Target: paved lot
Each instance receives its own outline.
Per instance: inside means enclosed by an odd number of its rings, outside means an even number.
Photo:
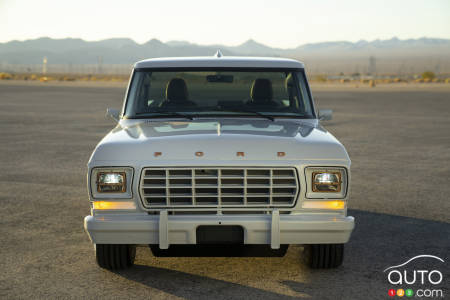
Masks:
[[[353,183],[349,214],[356,216],[357,226],[351,241],[347,246],[344,265],[337,270],[311,271],[300,264],[301,247],[290,247],[285,257],[194,257],[154,258],[147,248],[139,248],[136,266],[130,270],[114,273],[96,267],[92,246],[82,227],[83,217],[89,213],[85,183],[86,163],[97,142],[113,127],[113,123],[104,118],[105,107],[120,107],[124,89],[115,87],[28,86],[2,84],[0,89],[0,298],[116,298],[263,299],[305,298],[320,299],[382,299],[387,297],[388,284],[383,270],[419,254],[433,254],[447,260],[440,269],[444,274],[444,282],[440,287],[448,298],[449,293],[450,227],[450,88],[401,89],[377,87],[371,90],[343,88],[315,88],[318,107],[334,109],[334,120],[325,124],[346,146],[352,159]]]

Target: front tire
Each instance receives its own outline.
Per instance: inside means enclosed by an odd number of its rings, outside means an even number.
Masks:
[[[344,256],[344,244],[314,244],[310,245],[305,245],[304,250],[304,260],[306,264],[311,268],[316,269],[325,269],[336,268],[342,265]]]
[[[134,264],[136,249],[135,245],[117,244],[95,244],[96,258],[97,264],[102,268],[110,270],[118,270],[128,268]]]

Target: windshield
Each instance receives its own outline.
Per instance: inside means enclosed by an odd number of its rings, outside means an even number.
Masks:
[[[181,118],[233,116],[267,118],[271,120],[275,117],[294,118],[314,118],[313,109],[305,76],[303,70],[274,70],[266,69],[259,71],[250,69],[228,70],[211,70],[185,69],[155,70],[149,69],[147,70],[135,70],[131,84],[124,113],[124,118],[152,118],[169,117]]]

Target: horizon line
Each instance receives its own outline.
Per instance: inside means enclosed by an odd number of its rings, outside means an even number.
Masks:
[[[414,38],[407,38],[403,39],[396,36],[389,38],[384,39],[378,38],[371,40],[360,39],[354,42],[347,40],[330,40],[318,42],[312,42],[301,44],[295,47],[282,48],[280,47],[272,46],[259,42],[252,38],[249,38],[243,42],[239,44],[230,46],[225,44],[203,44],[191,42],[187,40],[170,40],[165,42],[157,38],[151,38],[145,42],[141,43],[136,42],[133,38],[125,37],[116,37],[106,38],[95,40],[89,40],[77,37],[54,38],[47,36],[40,36],[42,37],[23,39],[24,40],[15,39],[4,42],[0,42],[0,44],[6,44],[12,42],[25,42],[37,40],[41,39],[62,40],[72,39],[73,40],[81,40],[85,42],[100,42],[110,40],[116,40],[125,39],[133,41],[136,45],[143,45],[151,41],[155,40],[160,42],[166,44],[173,42],[184,42],[192,45],[212,47],[222,46],[229,47],[238,47],[243,45],[249,42],[254,42],[260,45],[275,49],[288,50],[297,48],[302,46],[314,44],[329,43],[343,42],[355,44],[361,42],[365,42],[369,43],[377,41],[384,41],[397,40],[401,41],[426,39],[449,40],[450,42],[450,38],[445,38],[431,37],[425,36]]]

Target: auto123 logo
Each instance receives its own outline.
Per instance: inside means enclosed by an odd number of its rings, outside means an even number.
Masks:
[[[392,286],[388,291],[388,295],[392,297],[398,296],[399,297],[436,298],[444,298],[444,293],[440,286],[444,281],[444,276],[438,267],[421,267],[426,259],[428,264],[432,261],[432,265],[443,266],[444,260],[436,256],[430,255],[418,255],[401,264],[386,268],[383,272],[386,273],[387,279]],[[421,262],[421,266],[416,265]]]

